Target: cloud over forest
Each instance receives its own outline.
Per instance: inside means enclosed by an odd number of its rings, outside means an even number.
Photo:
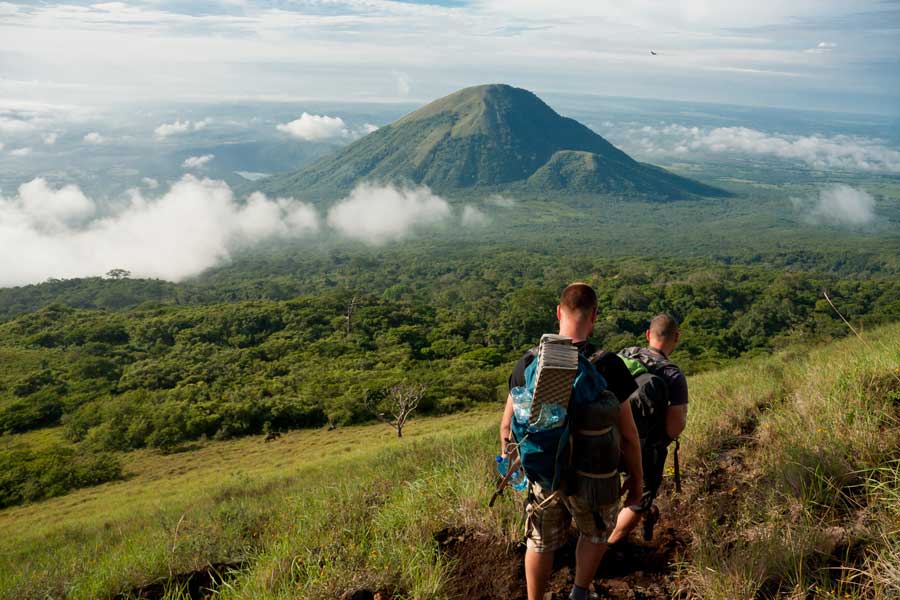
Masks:
[[[814,224],[822,224],[857,227],[872,224],[875,220],[875,199],[866,191],[842,184],[838,184],[821,190],[816,198],[808,199],[792,198],[792,202],[805,221]]]
[[[409,234],[414,228],[432,226],[445,221],[452,215],[448,202],[436,195],[427,187],[400,188],[393,186],[380,186],[369,184],[360,184],[344,199],[330,209],[327,216],[327,224],[340,234],[372,244],[380,244],[401,239]]]
[[[186,175],[161,196],[148,197],[133,189],[127,201],[114,212],[103,212],[100,204],[73,185],[55,188],[40,178],[20,186],[16,195],[9,197],[0,196],[0,254],[12,258],[0,264],[0,285],[7,286],[38,282],[50,277],[65,278],[100,275],[113,268],[124,268],[141,277],[154,277],[178,281],[194,275],[228,260],[234,251],[266,239],[303,237],[319,230],[319,219],[315,210],[307,204],[291,199],[280,198],[272,199],[258,193],[239,204],[226,183]]]

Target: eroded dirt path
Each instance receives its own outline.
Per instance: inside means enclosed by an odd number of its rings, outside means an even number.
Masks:
[[[656,503],[661,512],[652,541],[641,540],[639,526],[624,548],[608,551],[599,568],[593,585],[600,597],[614,600],[662,600],[691,598],[690,593],[679,579],[678,565],[690,560],[691,524],[697,518],[712,519],[721,525],[728,525],[736,516],[737,499],[753,484],[753,476],[746,467],[756,439],[754,435],[760,414],[768,409],[768,405],[761,405],[736,426],[732,433],[710,459],[693,461],[683,466],[681,494],[675,494],[671,479],[665,480]],[[454,562],[451,582],[452,598],[462,600],[525,599],[524,543],[508,544],[492,538],[486,533],[461,529],[446,529],[434,536],[445,555]],[[566,600],[573,584],[577,533],[573,528],[566,546],[556,553],[553,573],[545,600]]]

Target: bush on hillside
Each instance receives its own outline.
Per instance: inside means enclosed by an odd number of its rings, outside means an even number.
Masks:
[[[96,485],[121,477],[121,464],[117,458],[108,453],[83,452],[63,445],[55,445],[41,450],[23,449],[13,449],[0,452],[0,508],[62,495],[74,489]]]

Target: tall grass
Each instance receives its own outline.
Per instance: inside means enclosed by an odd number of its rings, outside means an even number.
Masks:
[[[692,590],[701,598],[720,599],[773,597],[777,594],[800,598],[844,598],[871,597],[872,590],[892,589],[891,560],[896,559],[896,546],[889,531],[871,519],[891,505],[891,479],[883,477],[885,466],[897,453],[900,436],[891,374],[900,362],[900,352],[895,344],[900,328],[892,325],[871,334],[872,347],[850,339],[803,354],[784,354],[770,359],[771,377],[781,379],[779,397],[760,413],[758,423],[749,437],[743,473],[734,474],[741,496],[735,497],[726,531],[717,525],[723,516],[714,512],[693,523],[696,535],[694,560],[689,570]],[[773,387],[768,377],[762,387]],[[714,444],[707,449],[714,455],[717,451]],[[897,596],[880,592],[884,598]],[[879,473],[878,484],[871,481]]]

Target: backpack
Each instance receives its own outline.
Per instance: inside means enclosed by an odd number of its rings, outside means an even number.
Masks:
[[[631,347],[623,349],[619,354],[634,378],[638,388],[629,399],[643,450],[647,442],[669,441],[665,430],[666,412],[669,403],[667,382],[658,374],[660,369],[673,363],[668,360],[642,354],[640,347]]]
[[[530,480],[539,484],[544,491],[555,492],[561,490],[568,495],[579,495],[596,507],[614,503],[619,497],[618,465],[620,458],[620,439],[617,423],[619,401],[606,387],[606,382],[593,363],[599,353],[589,358],[579,352],[577,372],[573,381],[566,418],[562,426],[551,429],[530,431],[528,424],[513,419],[512,432],[518,444],[518,450],[523,469]],[[533,394],[539,356],[539,348],[533,348],[530,352],[536,357],[525,370],[525,387]]]

